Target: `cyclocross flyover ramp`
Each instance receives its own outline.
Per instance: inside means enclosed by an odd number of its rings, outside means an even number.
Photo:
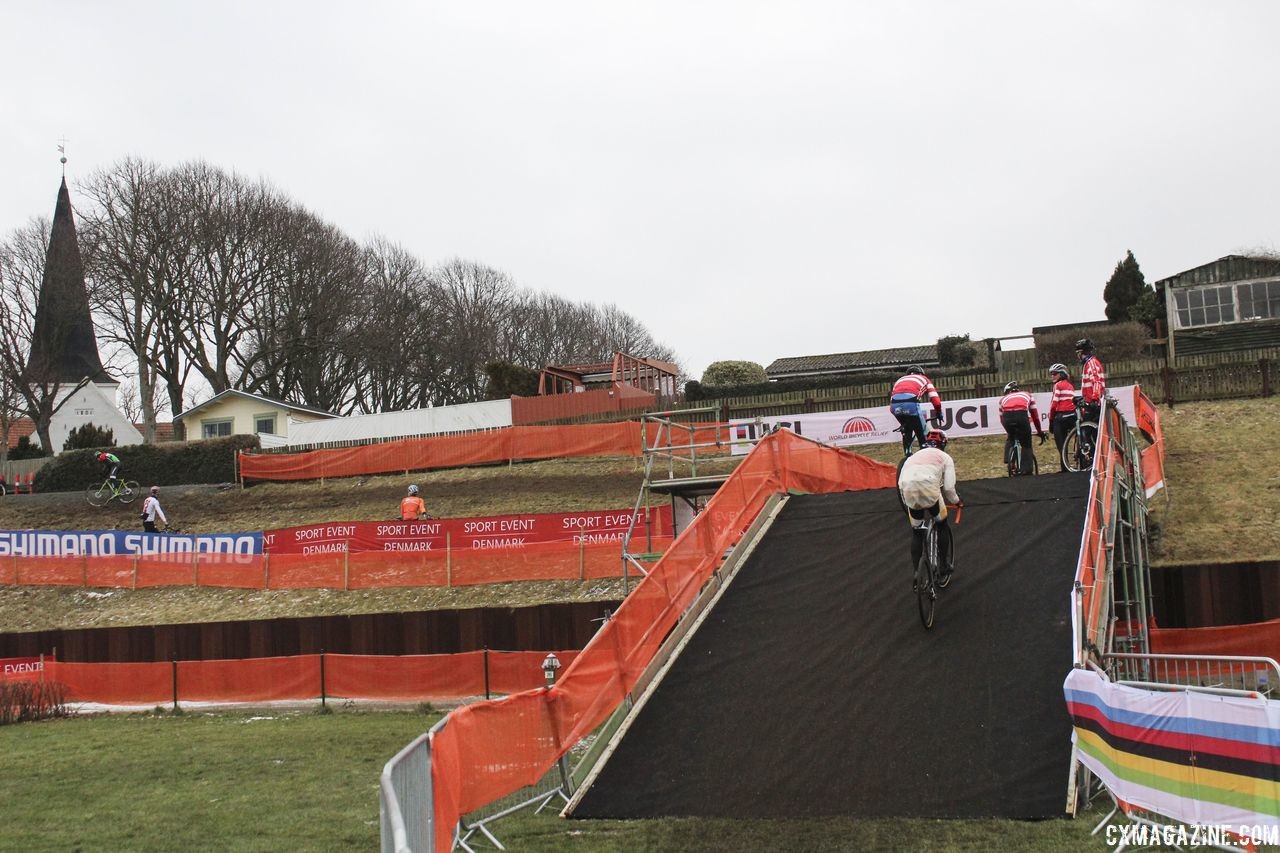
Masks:
[[[1087,475],[1053,475],[960,483],[966,507],[956,532],[957,570],[952,586],[942,592],[933,630],[922,629],[912,593],[908,527],[893,490],[793,497],[654,691],[573,812],[573,818],[882,816],[1038,818],[1061,815],[1065,809],[1071,731],[1060,684],[1071,663],[1070,593],[1077,563],[1089,481]]]

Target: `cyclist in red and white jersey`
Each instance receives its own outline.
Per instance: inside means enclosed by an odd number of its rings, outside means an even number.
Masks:
[[[1076,391],[1071,381],[1067,368],[1062,363],[1055,363],[1048,370],[1054,382],[1048,416],[1050,431],[1053,435],[1057,449],[1059,462],[1062,472],[1067,470],[1062,460],[1062,448],[1067,435],[1076,424],[1076,414],[1073,400],[1076,395]]]
[[[1082,365],[1081,395],[1084,399],[1083,416],[1085,420],[1097,422],[1100,412],[1103,397],[1106,391],[1104,366],[1094,353],[1094,348],[1090,338],[1084,338],[1077,341],[1075,348]]]
[[[1008,462],[1015,442],[1023,447],[1019,474],[1030,474],[1032,470],[1033,451],[1031,445],[1031,433],[1033,425],[1042,444],[1045,440],[1045,434],[1040,422],[1040,418],[1034,399],[1030,393],[1020,390],[1018,382],[1010,381],[1004,388],[1004,395],[999,402],[998,407],[1001,423],[1007,434],[1004,459]]]
[[[926,428],[925,403],[931,404],[934,410],[933,419],[940,422],[942,417],[942,402],[939,394],[920,366],[912,365],[905,374],[894,383],[890,397],[890,411],[901,424],[904,456],[910,456],[913,439],[917,441],[924,448]]]

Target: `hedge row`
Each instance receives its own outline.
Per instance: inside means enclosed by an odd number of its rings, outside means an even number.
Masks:
[[[904,374],[906,367],[896,367],[891,369],[841,375],[832,377],[789,379],[735,386],[709,386],[690,379],[684,386],[686,402],[723,400],[727,398],[746,397],[830,388],[840,388],[894,381]],[[926,372],[931,379],[949,376],[991,375],[997,372],[985,367],[931,367]]]
[[[257,435],[237,435],[226,438],[186,442],[168,442],[156,445],[141,444],[103,449],[115,454],[121,461],[121,478],[135,480],[144,485],[210,484],[236,481],[235,456],[239,450],[259,447]],[[96,458],[101,449],[65,451],[36,473],[35,486],[37,492],[81,490],[91,482],[102,478],[102,466]]]

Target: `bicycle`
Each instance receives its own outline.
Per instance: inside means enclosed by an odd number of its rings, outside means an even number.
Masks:
[[[1023,448],[1021,443],[1010,438],[1006,442],[1006,451],[1005,455],[1008,477],[1022,476],[1022,460]],[[1038,475],[1038,461],[1033,451],[1031,451],[1031,469],[1027,474]]]
[[[933,517],[925,517],[924,522],[924,546],[914,574],[914,587],[916,592],[919,615],[925,630],[933,626],[938,591],[947,587],[951,580],[951,573],[942,574],[939,556],[939,534]],[[954,537],[948,528],[950,563],[954,567]],[[955,524],[959,523],[962,506],[947,507],[955,510]]]
[[[1072,399],[1075,406],[1076,424],[1065,436],[1061,451],[1063,465],[1069,472],[1078,472],[1091,468],[1096,444],[1098,427],[1096,422],[1084,420],[1084,397],[1077,395]]]
[[[135,480],[111,482],[110,478],[106,478],[101,483],[91,484],[86,488],[85,497],[87,502],[94,507],[102,507],[112,500],[117,499],[124,504],[132,503],[141,493],[140,484]]]

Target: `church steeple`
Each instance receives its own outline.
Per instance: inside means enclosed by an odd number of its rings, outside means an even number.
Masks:
[[[46,384],[76,384],[86,379],[95,382],[114,382],[104,370],[98,350],[89,305],[82,260],[78,244],[69,193],[64,175],[58,194],[34,324],[31,353],[28,362],[28,374],[37,381]]]

